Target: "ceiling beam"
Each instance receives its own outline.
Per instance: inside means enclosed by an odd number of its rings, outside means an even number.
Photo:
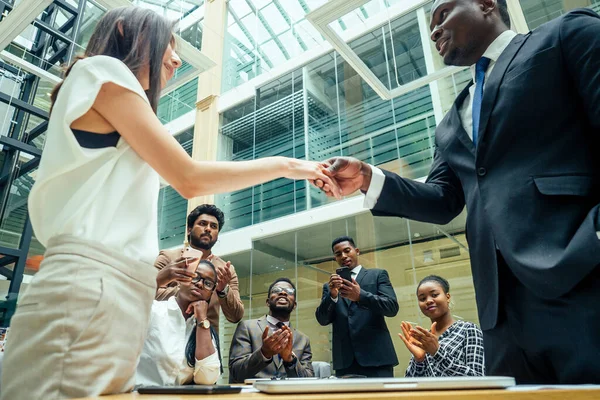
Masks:
[[[63,80],[57,76],[52,74],[45,70],[23,59],[18,57],[13,54],[4,50],[0,52],[0,58],[6,62],[36,76],[45,81],[51,83],[55,85],[61,82]]]
[[[52,2],[52,0],[21,0],[14,8],[0,23],[0,50],[3,50],[31,24],[39,14],[43,12]]]

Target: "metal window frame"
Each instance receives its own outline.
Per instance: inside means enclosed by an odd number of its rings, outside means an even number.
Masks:
[[[0,50],[3,50],[33,22],[37,16],[45,10],[52,2],[52,0],[23,0],[13,8],[13,9],[0,23]]]
[[[370,1],[371,0],[331,0],[305,16],[314,27],[348,63],[371,88],[384,100],[390,100],[437,80],[451,75],[463,69],[463,67],[448,66],[432,73],[391,90],[386,87],[360,58],[357,53],[328,25]],[[407,0],[395,7],[393,15],[401,16],[422,7],[432,0]]]

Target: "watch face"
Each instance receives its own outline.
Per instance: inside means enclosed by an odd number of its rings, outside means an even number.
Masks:
[[[203,328],[208,329],[210,328],[210,324],[208,320],[204,320],[203,322],[202,320],[202,324]]]

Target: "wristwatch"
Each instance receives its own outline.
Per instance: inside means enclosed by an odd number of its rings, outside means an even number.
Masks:
[[[229,285],[227,284],[223,290],[224,291],[217,291],[217,296],[220,298],[225,298],[229,292]]]
[[[205,319],[201,321],[198,321],[197,326],[205,329],[209,329],[210,327],[210,323],[208,319]]]
[[[290,369],[288,368],[293,368],[296,364],[298,360],[297,357],[293,351],[291,354],[292,356],[292,360],[289,362],[285,362],[284,360],[283,365],[284,367]]]

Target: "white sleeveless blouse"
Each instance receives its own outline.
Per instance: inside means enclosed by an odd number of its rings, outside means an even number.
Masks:
[[[131,258],[152,263],[158,253],[157,210],[158,194],[160,186],[158,174],[136,153],[121,136],[116,147],[90,149],[81,147],[70,128],[71,123],[85,114],[92,106],[103,83],[112,82],[137,94],[147,102],[147,97],[139,82],[129,68],[119,60],[108,56],[95,56],[78,61],[62,85],[49,121],[45,146],[37,173],[36,181],[31,191],[28,204],[31,222],[37,239],[45,246],[53,236],[65,234],[100,243]]]

